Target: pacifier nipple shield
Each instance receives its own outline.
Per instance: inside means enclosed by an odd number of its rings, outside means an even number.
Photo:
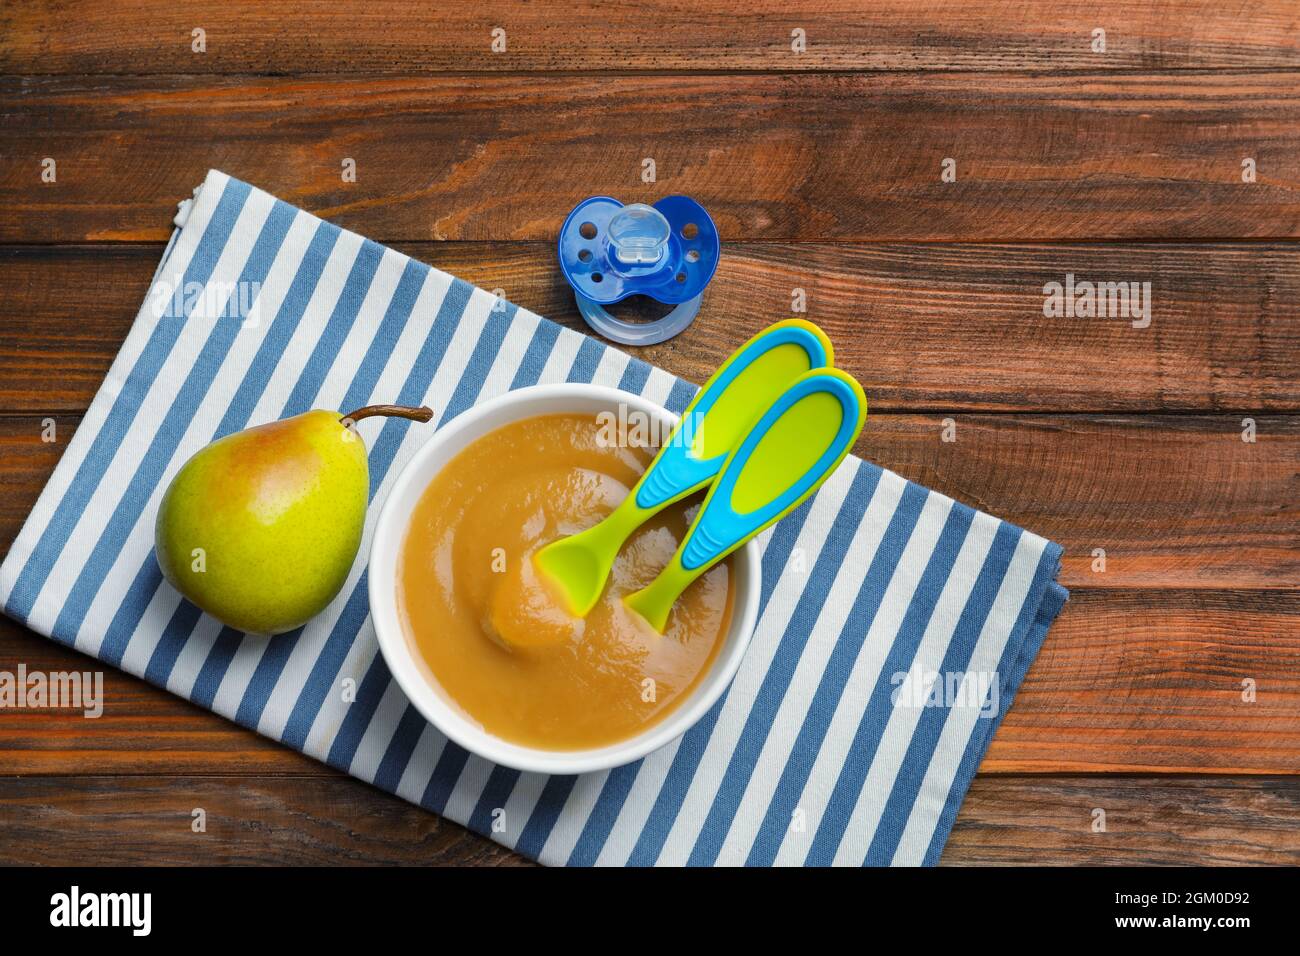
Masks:
[[[651,206],[639,203],[627,205],[609,197],[595,196],[580,202],[564,221],[557,248],[562,272],[574,290],[578,307],[587,323],[604,337],[622,344],[643,346],[661,342],[682,332],[698,313],[703,292],[714,275],[720,252],[720,242],[715,224],[701,205],[684,196],[667,196]],[[673,308],[668,314],[653,322],[632,322],[616,318],[605,308],[633,295],[644,295]]]

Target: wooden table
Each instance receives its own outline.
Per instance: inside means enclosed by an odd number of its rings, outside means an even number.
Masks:
[[[581,197],[604,192],[630,202],[685,192],[714,213],[725,252],[701,319],[681,337],[639,354],[700,382],[723,354],[803,298],[873,402],[858,454],[1064,544],[1062,582],[1073,592],[985,759],[944,854],[944,863],[1300,863],[1300,7],[1291,0],[1047,2],[770,0],[613,3],[285,3],[10,0],[0,14],[0,546],[7,549],[99,385],[150,283],[175,207],[213,166],[573,327],[583,327],[556,265],[553,241],[562,218]],[[508,851],[111,669],[102,719],[45,711],[0,713],[0,862],[522,862]],[[1152,318],[1044,316],[1045,285],[1080,280],[1151,283]],[[0,669],[64,670],[87,662],[6,620],[0,623]],[[207,833],[190,831],[195,807],[207,810]],[[46,419],[55,420],[58,442],[41,441]]]

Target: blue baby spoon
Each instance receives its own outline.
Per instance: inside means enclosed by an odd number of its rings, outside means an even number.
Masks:
[[[835,368],[812,369],[800,376],[772,403],[727,457],[676,554],[651,584],[622,598],[626,606],[639,614],[660,634],[664,633],[672,607],[683,591],[703,573],[809,498],[836,469],[861,433],[868,411],[864,392],[854,378]]]
[[[698,313],[704,289],[712,279],[720,256],[720,241],[715,224],[701,205],[686,196],[672,195],[659,200],[652,206],[640,203],[626,205],[610,197],[596,196],[584,200],[573,209],[561,228],[558,245],[560,265],[566,279],[573,288],[579,309],[588,324],[601,335],[620,344],[643,346],[665,341],[683,331]],[[633,295],[644,295],[673,308],[668,314],[653,322],[632,322],[616,318],[605,308]]]
[[[719,368],[686,408],[679,423],[630,493],[608,516],[587,530],[549,543],[534,554],[534,565],[554,584],[571,615],[584,618],[599,601],[619,551],[631,534],[657,512],[708,485],[718,473],[731,450],[741,441],[757,417],[757,410],[767,407],[804,373],[833,365],[833,350],[829,339],[816,325],[793,318],[768,327],[745,343]],[[497,631],[507,642],[514,642],[498,626]]]

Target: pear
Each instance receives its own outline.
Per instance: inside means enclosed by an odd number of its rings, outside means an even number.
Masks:
[[[277,634],[297,628],[325,608],[343,586],[361,545],[369,490],[367,451],[350,424],[375,415],[396,416],[427,423],[432,410],[377,404],[346,415],[319,409],[231,434],[201,449],[180,468],[162,499],[155,527],[155,552],[164,577],[187,599],[231,628],[254,634]]]

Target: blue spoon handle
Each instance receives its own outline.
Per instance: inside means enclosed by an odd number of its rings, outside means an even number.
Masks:
[[[794,384],[770,407],[727,461],[683,545],[681,563],[686,570],[693,571],[716,562],[802,503],[820,486],[849,451],[861,430],[866,410],[860,389],[848,376],[835,370],[817,370],[809,373]],[[765,491],[772,496],[755,507],[740,501],[739,486],[753,457],[777,424],[795,405],[815,394],[828,394],[840,403],[841,411],[838,426],[830,440],[813,463],[783,488],[768,486]]]
[[[709,416],[725,393],[758,361],[781,347],[796,347],[804,352],[799,369],[785,377],[773,374],[768,380],[746,389],[761,395],[765,390],[772,398],[800,373],[832,365],[833,355],[829,341],[817,327],[801,320],[788,320],[769,327],[746,342],[721,366],[692,400],[664,447],[634,488],[635,503],[641,509],[656,510],[701,489],[718,474],[730,450],[743,434],[743,430],[767,403],[763,402],[739,417],[729,412],[724,420]],[[726,430],[720,441],[702,441],[712,429]],[[701,450],[706,447],[716,452],[701,458]]]
[[[673,605],[686,588],[713,565],[805,501],[826,480],[851,449],[866,420],[866,399],[859,385],[846,374],[834,368],[813,370],[798,379],[767,409],[725,461],[684,541],[662,572],[648,586],[623,598],[627,605],[663,634]]]

